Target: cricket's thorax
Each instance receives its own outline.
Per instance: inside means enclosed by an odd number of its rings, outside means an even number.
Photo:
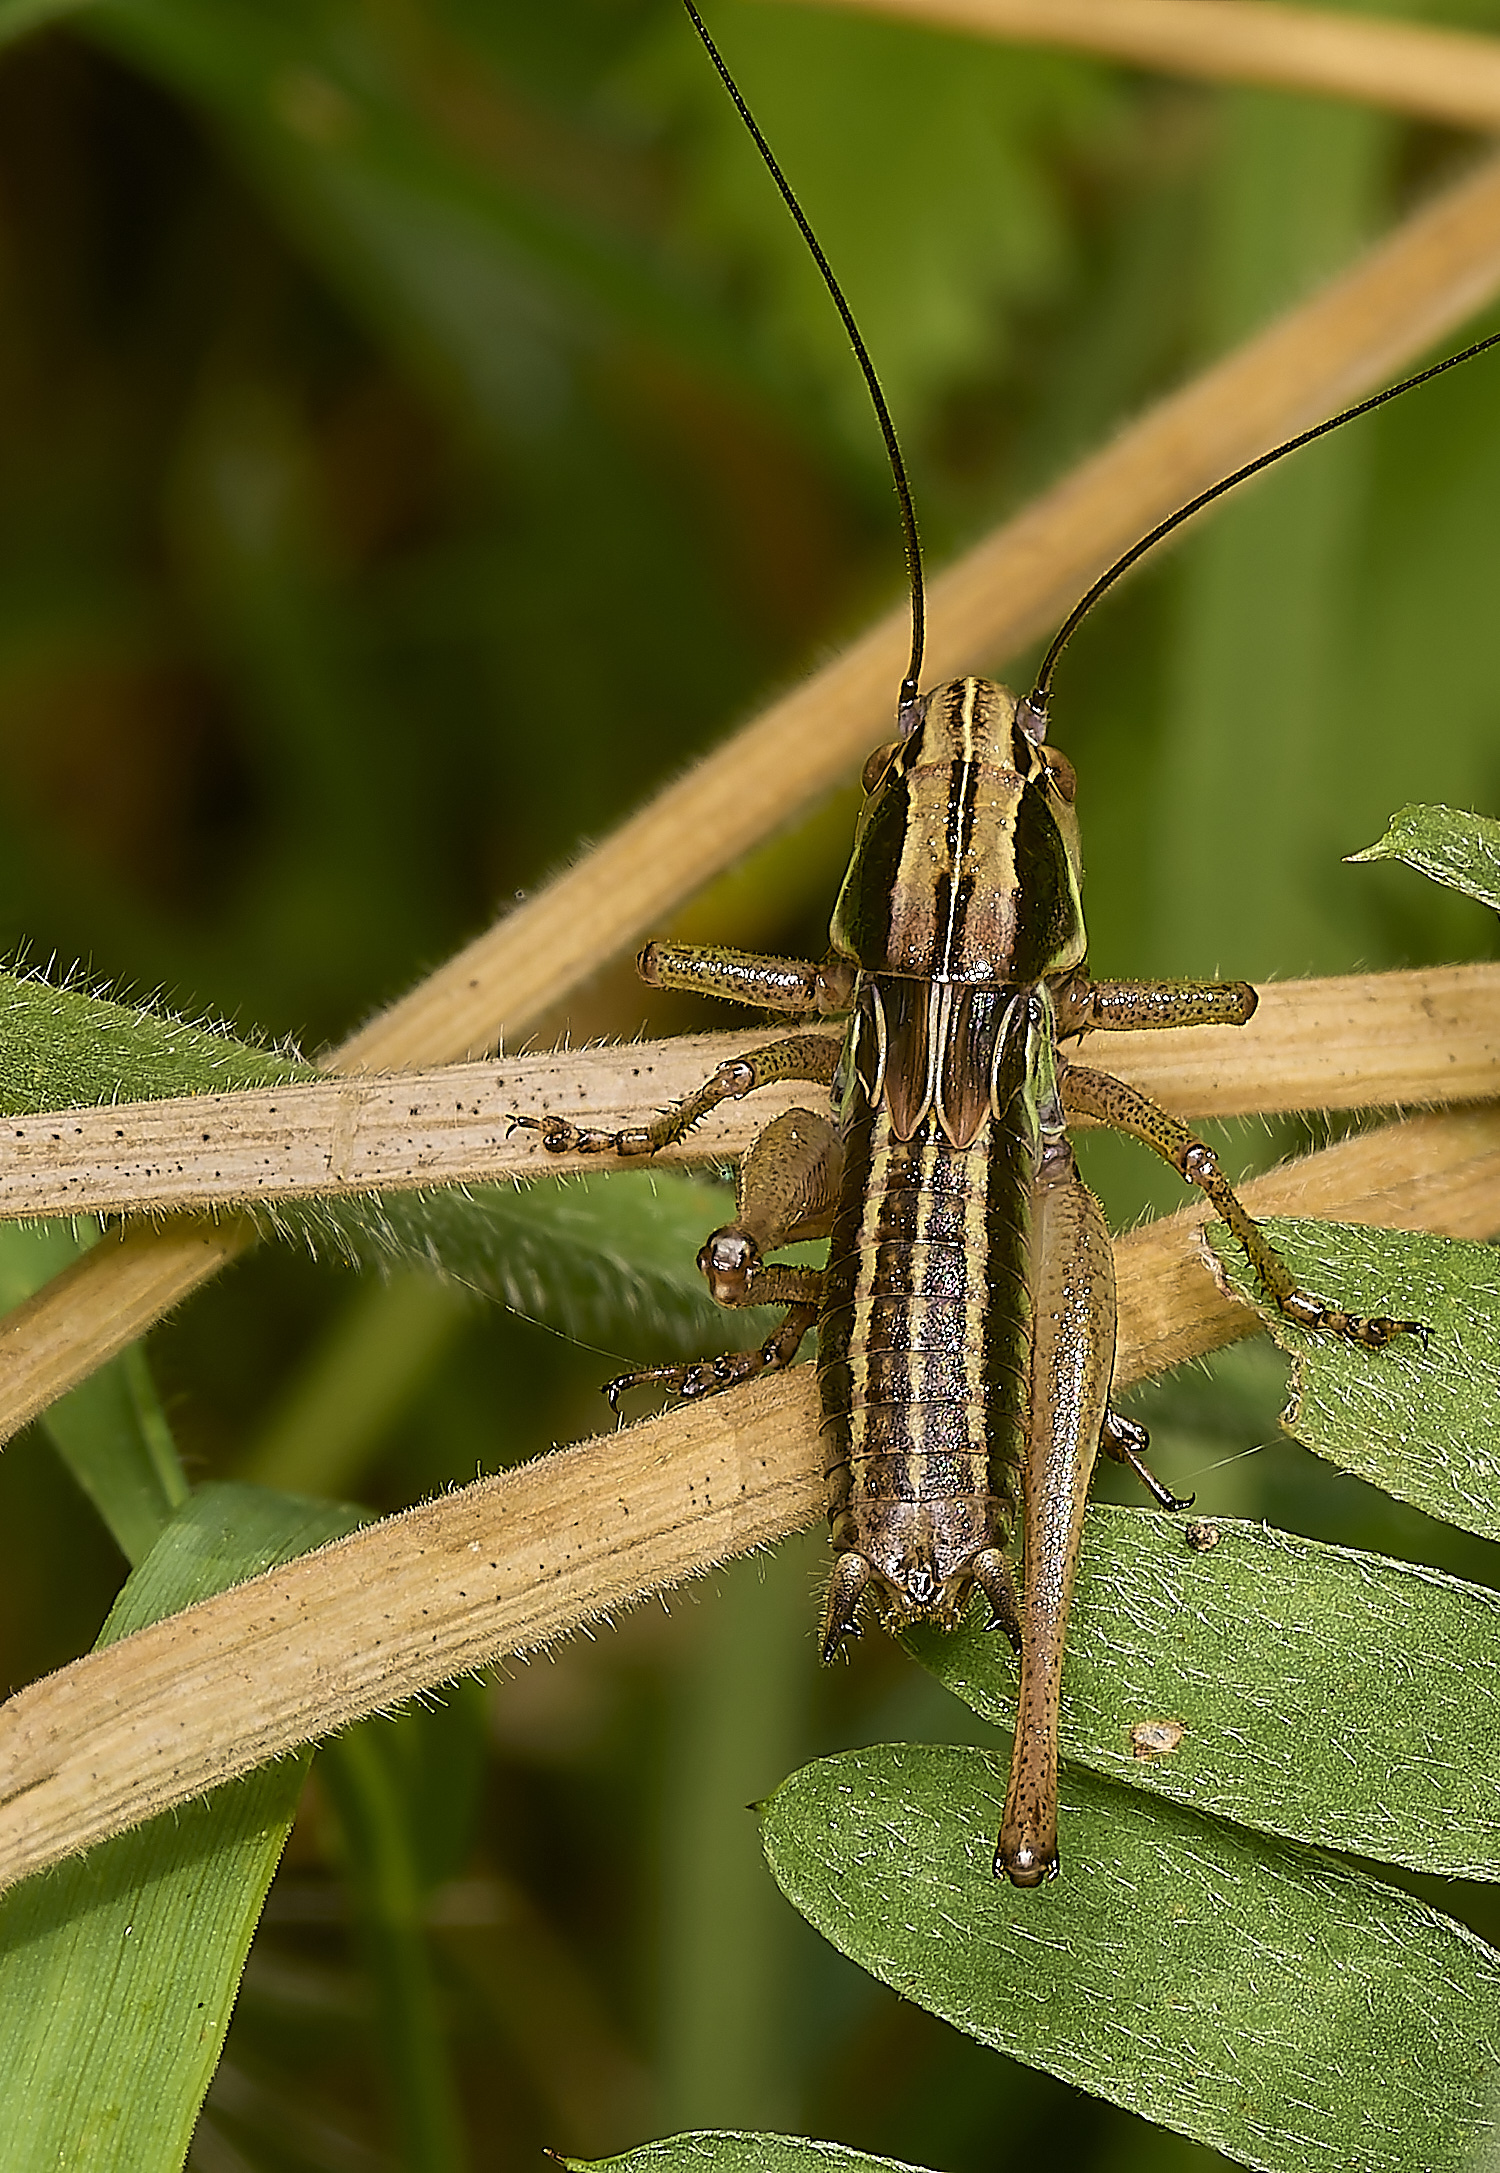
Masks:
[[[951,1628],[962,1617],[976,1580],[991,1590],[1014,1521],[1026,1443],[1031,1328],[1027,1273],[1027,1200],[1034,1154],[1021,1093],[1025,1045],[1018,1006],[986,991],[893,984],[882,976],[863,987],[851,1045],[842,1185],[824,1287],[818,1361],[831,1535],[836,1552],[850,1559],[842,1603],[866,1589],[888,1627],[923,1621]],[[979,1058],[980,1093],[960,1128],[943,1102],[944,1054],[954,1034]],[[929,1088],[893,1100],[892,1082],[910,1070],[926,1073]],[[873,1021],[894,1011],[901,1024],[877,1038]],[[928,1024],[946,1026],[947,1036],[926,1034]]]

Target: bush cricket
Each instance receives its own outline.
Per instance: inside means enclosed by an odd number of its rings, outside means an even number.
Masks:
[[[697,1262],[718,1304],[784,1306],[784,1319],[758,1349],[619,1376],[609,1396],[652,1382],[683,1398],[703,1397],[790,1363],[815,1327],[833,1569],[822,1629],[823,1658],[832,1660],[864,1607],[888,1628],[957,1626],[978,1590],[1020,1657],[1020,1690],[1008,1795],[995,1856],[995,1874],[1032,1888],[1057,1874],[1057,1753],[1063,1651],[1090,1479],[1099,1451],[1131,1466],[1164,1509],[1185,1508],[1144,1465],[1145,1432],[1109,1409],[1115,1338],[1114,1266],[1103,1213],[1076,1169],[1067,1125],[1088,1118],[1140,1139],[1206,1195],[1245,1253],[1267,1299],[1292,1321],[1377,1351],[1422,1323],[1344,1311],[1303,1290],[1238,1200],[1208,1144],[1130,1085],[1062,1054],[1085,1032],[1244,1024],[1257,1001],[1248,983],[1095,981],[1088,974],[1075,772],[1047,736],[1052,675],[1072,631],[1118,577],[1193,513],[1269,464],[1497,343],[1489,337],[1276,447],[1177,509],[1103,574],[1065,620],[1026,699],[973,676],[920,694],[924,597],[915,514],[893,424],[858,327],[797,201],[691,1],[683,3],[812,252],[863,370],[892,464],[911,580],[913,641],[892,740],[869,756],[854,851],[831,917],[829,955],[819,963],[652,942],[637,959],[648,986],[704,992],[782,1016],[799,1029],[726,1063],[691,1096],[644,1127],[606,1132],[554,1118],[523,1118],[550,1150],[642,1157],[682,1138],[711,1108],[779,1079],[827,1089],[828,1106],[788,1111],[761,1133],[740,1168],[737,1219],[710,1235]],[[766,1257],[788,1242],[829,1237],[825,1270],[780,1264]],[[1018,1520],[1023,1544],[1019,1592],[1004,1551]]]

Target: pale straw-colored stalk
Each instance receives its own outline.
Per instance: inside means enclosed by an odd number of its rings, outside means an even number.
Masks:
[[[811,0],[820,7],[833,5],[992,39],[1074,49],[1167,74],[1249,84],[1355,101],[1463,129],[1500,131],[1500,41],[1464,31],[1272,4],[1274,0]]]
[[[619,1165],[618,1157],[550,1154],[535,1131],[515,1128],[513,1117],[562,1114],[608,1130],[639,1126],[695,1089],[724,1060],[766,1039],[762,1029],[476,1062],[427,1071],[82,1109],[8,1120],[0,1144],[0,1217],[183,1212],[501,1180]],[[1291,1111],[1414,1107],[1485,1100],[1500,1077],[1500,966],[1485,964],[1269,985],[1246,1027],[1094,1035],[1069,1056],[1125,1077],[1185,1119]],[[818,1097],[818,1089],[790,1080],[723,1106],[656,1162],[713,1163],[736,1159],[775,1114]]]

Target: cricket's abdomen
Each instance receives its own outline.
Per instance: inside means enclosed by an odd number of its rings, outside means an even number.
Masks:
[[[991,1114],[968,1145],[957,1147],[930,1113],[909,1139],[898,1139],[883,1099],[873,1110],[863,1099],[847,1127],[842,1190],[825,1279],[818,1356],[829,1519],[837,1561],[825,1633],[825,1653],[852,1627],[854,1607],[865,1590],[889,1628],[920,1622],[953,1628],[978,1582],[1008,1627],[1014,1624],[1014,1599],[1002,1554],[1015,1519],[1026,1440],[1030,1349],[1026,1213],[1031,1154],[1010,1123]]]

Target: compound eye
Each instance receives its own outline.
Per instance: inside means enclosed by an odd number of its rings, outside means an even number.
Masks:
[[[865,763],[862,775],[862,786],[867,797],[874,794],[901,742],[895,741],[882,746],[873,751]]]
[[[1048,783],[1065,803],[1071,805],[1076,798],[1077,786],[1077,776],[1072,764],[1064,754],[1050,746],[1043,746],[1040,751]]]

